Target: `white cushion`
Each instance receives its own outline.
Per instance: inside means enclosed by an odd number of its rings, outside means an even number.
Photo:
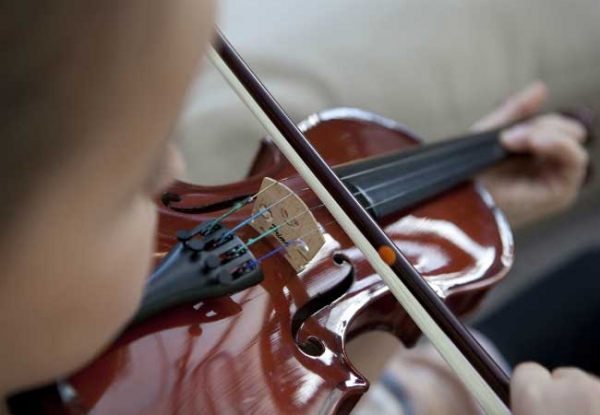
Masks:
[[[377,0],[305,0],[301,2],[227,0],[222,3],[220,23],[225,34],[296,121],[322,109],[338,106],[359,107],[398,120],[426,138],[437,139],[465,131],[471,123],[494,107],[504,96],[521,88],[538,78],[547,82],[551,88],[552,107],[572,105],[600,93],[600,2],[593,0],[556,1],[542,0]],[[217,73],[205,62],[205,73],[192,90],[177,132],[184,138],[189,178],[198,183],[220,183],[239,179],[244,176],[264,132]]]

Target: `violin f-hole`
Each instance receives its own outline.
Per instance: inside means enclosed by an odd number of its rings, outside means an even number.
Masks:
[[[238,195],[214,202],[206,204],[204,203],[200,204],[195,200],[194,195],[181,195],[174,192],[165,192],[161,197],[161,203],[167,208],[178,213],[191,214],[201,214],[215,212],[233,207],[237,203],[243,201],[253,194],[250,193]],[[195,198],[202,201],[202,195],[198,196]]]
[[[325,351],[325,347],[319,339],[313,336],[309,336],[307,340],[303,342],[298,342],[298,333],[304,322],[312,316],[324,308],[332,304],[347,293],[354,282],[355,276],[354,268],[348,257],[342,253],[335,253],[332,257],[333,262],[338,266],[349,266],[348,274],[338,283],[328,290],[317,294],[303,306],[294,313],[291,324],[292,335],[300,349],[305,353],[311,356],[319,356]]]

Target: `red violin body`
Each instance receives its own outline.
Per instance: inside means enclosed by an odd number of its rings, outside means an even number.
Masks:
[[[131,328],[93,364],[68,379],[78,396],[76,407],[66,408],[63,413],[87,413],[95,415],[221,415],[248,414],[272,415],[347,414],[368,387],[368,382],[352,365],[345,353],[345,344],[353,337],[367,330],[387,330],[410,346],[419,338],[419,331],[363,256],[336,223],[324,227],[326,243],[317,256],[299,275],[280,254],[260,263],[264,276],[263,283],[231,296],[205,300],[193,307],[194,303],[179,306]],[[415,267],[457,315],[473,310],[487,290],[505,275],[512,262],[513,249],[510,229],[485,190],[475,183],[469,181],[414,207],[387,217],[379,223]],[[157,260],[176,242],[175,232],[221,216],[230,201],[256,192],[265,176],[278,179],[294,176],[295,172],[272,143],[265,139],[248,178],[240,182],[216,187],[205,187],[179,182],[170,191],[176,198],[159,205],[161,218],[158,239]],[[338,110],[311,117],[301,125],[306,135],[326,161],[333,166],[419,145],[419,139],[403,128],[360,111]],[[266,238],[250,248],[257,258],[277,247],[275,239]],[[249,206],[226,219],[225,224],[232,227],[248,217],[251,210]],[[325,208],[317,208],[313,213],[318,222],[325,225],[333,220]],[[309,207],[320,203],[311,192],[302,192],[301,197]],[[284,183],[297,191],[306,187],[302,179],[294,178]],[[251,227],[244,227],[237,233],[246,239],[257,235]]]

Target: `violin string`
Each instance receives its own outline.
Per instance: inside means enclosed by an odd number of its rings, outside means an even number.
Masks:
[[[391,185],[409,181],[423,177],[432,172],[436,172],[441,170],[448,169],[456,164],[454,158],[450,157],[444,160],[439,162],[434,165],[430,165],[420,169],[371,186],[352,193],[353,196],[356,197],[364,193],[370,192],[374,190],[383,189]],[[391,196],[372,204],[365,206],[365,209],[371,209],[386,204],[404,196],[410,189],[411,191],[420,190],[438,182],[447,179],[444,177],[434,178],[428,181],[419,183],[413,187],[402,192],[397,193]],[[342,180],[349,177],[354,177],[354,175],[348,175],[341,178]],[[395,165],[397,161],[387,164],[383,166]],[[285,179],[288,180],[298,176],[292,176]],[[313,207],[316,208],[323,206],[323,204]]]
[[[466,138],[455,140],[454,144],[451,148],[441,147],[433,151],[439,154],[448,153],[445,158],[434,165],[427,166],[420,169],[374,185],[353,193],[354,198],[358,196],[362,193],[367,193],[374,190],[382,189],[396,183],[407,182],[431,172],[443,169],[456,163],[455,159],[451,157],[459,152],[463,155],[465,151],[471,151],[480,150],[480,147],[485,146],[484,151],[490,143],[490,140],[480,139],[475,140]],[[340,180],[345,180],[364,176],[384,169],[388,169],[404,162],[409,159],[414,160],[420,158],[431,157],[431,153],[422,153],[406,158],[401,158],[358,172],[349,174],[344,176],[340,176]],[[365,206],[365,209],[370,209],[390,202],[405,195],[406,191],[387,198],[369,206]],[[300,177],[299,175],[294,175],[280,181],[281,182]],[[415,189],[422,189],[424,185],[418,185]]]
[[[238,248],[238,252],[244,249],[246,249],[250,246],[259,241],[265,237],[277,231],[286,225],[293,226],[289,223],[294,221],[300,217],[320,207],[320,206],[314,207],[316,208],[307,209],[292,217],[286,220],[278,225],[271,228],[262,233],[258,236],[254,238],[249,238],[242,246]]]
[[[276,226],[265,231],[254,238],[250,238],[237,249],[238,252],[248,247],[285,226],[286,225],[291,226],[290,223],[296,219],[308,213],[316,210],[325,206],[322,202],[320,204],[311,207],[288,219]],[[285,200],[292,196],[296,195],[300,192],[308,190],[311,188],[306,187],[297,192],[292,192],[268,206],[263,208],[242,221],[233,228],[228,231],[219,238],[219,240],[223,240],[245,226],[249,224],[255,219],[267,212]],[[359,193],[353,195],[357,196]]]
[[[208,231],[209,231],[231,215],[239,211],[245,206],[255,201],[258,196],[268,190],[275,185],[291,179],[292,177],[288,177],[283,179],[275,181],[256,193],[249,196],[240,202],[236,202],[232,208],[211,222],[208,226]],[[291,192],[287,195],[262,209],[244,220],[219,238],[219,240],[223,240],[259,216],[267,212],[274,207],[288,198],[310,189],[308,186],[295,192]],[[200,224],[189,232],[184,232],[187,239],[194,237],[204,229],[204,225]],[[286,222],[293,220],[293,217]],[[300,214],[306,213],[305,211]]]
[[[260,263],[294,244],[304,243],[303,239],[314,232],[319,231],[337,222],[336,220],[332,220],[299,236],[294,240],[286,242],[259,258],[251,261],[247,266],[252,268]],[[326,206],[322,203],[307,209],[287,220],[272,228],[271,228],[254,238],[250,238],[235,251],[238,252],[247,249],[252,245],[278,230],[286,225],[291,226],[290,222],[308,213]],[[404,194],[398,194],[368,206],[367,208],[373,208],[391,201],[398,197],[400,197]],[[274,203],[270,206],[263,209],[258,213],[262,214],[288,197],[296,193],[292,193]],[[255,214],[232,230],[240,228],[255,218],[260,214]],[[430,185],[430,183],[425,183],[422,187]]]
[[[291,192],[285,196],[268,206],[266,206],[250,216],[228,231],[222,235],[219,239],[221,240],[226,238],[234,233],[246,225],[256,218],[262,215],[292,196],[297,196],[295,195],[310,189],[307,187],[295,192]],[[267,188],[273,185],[278,182],[276,182],[267,187]]]
[[[300,176],[290,176],[272,183],[263,189],[240,202],[236,203],[232,208],[211,223],[209,230],[231,215],[237,212],[247,205],[253,202],[259,195],[268,190],[273,186]],[[410,173],[372,186],[353,193],[354,197],[358,197],[361,193],[383,188],[395,183],[409,180],[417,176],[433,170],[436,170],[444,166],[435,165],[427,167],[423,170]],[[241,228],[248,224],[257,217],[265,213],[275,206],[282,202],[294,193],[290,193],[270,206],[264,208],[258,212],[250,216],[235,227],[224,234],[221,239],[228,237]],[[402,196],[405,193],[400,193],[369,206],[365,207],[367,210],[392,201]],[[375,171],[386,166],[397,164],[398,160],[366,171]],[[349,177],[355,177],[356,173],[340,178],[343,180]],[[441,163],[444,165],[453,163],[451,159]],[[297,194],[310,189],[306,187],[295,193]],[[321,207],[322,204],[310,209],[311,210]]]
[[[332,221],[313,229],[301,235],[292,241],[288,241],[284,243],[280,246],[270,251],[266,254],[257,259],[251,260],[248,266],[254,267],[260,263],[287,248],[292,245],[304,243],[303,239],[307,236],[315,232],[320,231],[328,226],[329,226],[337,221],[333,220]]]
[[[233,207],[222,215],[213,221],[209,226],[209,231],[215,226],[231,215],[237,212],[247,205],[251,203],[261,194],[268,190],[277,183],[277,180],[263,189],[239,202],[235,203]]]
[[[245,249],[249,249],[250,246],[270,235],[285,226],[291,226],[290,223],[302,216],[317,209],[325,207],[324,203],[320,203],[307,209],[279,224],[278,225],[263,232],[256,237],[250,238],[241,246],[236,249],[236,252],[240,252]],[[312,233],[338,222],[333,220],[300,236],[295,239],[287,242],[276,248],[259,258],[251,262],[248,266],[253,267],[272,256],[294,244],[303,243],[303,238]],[[271,209],[291,196],[298,194],[293,192],[257,212],[246,219],[226,233],[222,238],[224,238],[228,235],[232,234],[249,223],[253,220]],[[371,205],[366,208],[373,208],[390,201],[401,195],[395,195],[395,196]],[[310,188],[304,188],[300,192],[308,190]],[[361,192],[358,192],[353,195],[356,196]]]
[[[451,158],[432,166],[428,166],[420,170],[412,172],[372,186],[353,193],[353,196],[358,196],[362,193],[378,189],[384,188],[392,184],[410,180],[417,177],[422,176],[432,171],[437,171],[454,162]],[[237,250],[248,249],[248,247],[280,229],[294,220],[308,213],[325,206],[321,203],[311,207],[282,223],[260,234],[254,238],[250,238]],[[310,189],[306,187],[295,193],[290,193],[281,199],[262,209],[243,221],[224,235],[223,238],[232,234],[255,219],[291,196]],[[372,209],[381,205],[388,203],[404,196],[408,192],[408,188],[406,191],[397,193],[389,197],[364,207],[367,209]],[[258,195],[266,191],[274,185],[297,177],[299,176],[291,176],[273,183],[266,187],[256,194],[247,198],[244,202],[249,201],[243,205],[250,203],[255,200]],[[432,185],[431,180],[424,182],[409,190],[418,190],[428,186]],[[231,210],[217,220],[221,220],[233,213]],[[389,166],[398,163],[396,161],[383,166]],[[435,183],[443,178],[432,181]],[[348,175],[347,177],[355,177],[355,175]],[[283,249],[290,245],[281,247]],[[375,171],[373,168],[368,171]],[[240,210],[236,209],[234,212]]]
[[[357,178],[399,165],[409,160],[414,160],[422,158],[432,158],[432,153],[440,155],[446,153],[449,155],[456,153],[463,153],[470,148],[472,150],[482,146],[487,146],[497,141],[496,137],[492,142],[488,139],[480,138],[474,140],[475,137],[467,137],[452,140],[447,144],[453,144],[447,147],[437,144],[439,147],[430,152],[425,152],[407,157],[401,157],[383,164],[377,165],[364,170],[342,176],[338,176],[341,180],[345,180],[353,178]],[[298,174],[288,177],[282,181],[302,177]]]
[[[393,201],[404,196],[410,191],[418,191],[435,185],[443,181],[447,180],[446,176],[435,176],[424,181],[420,181],[419,183],[410,188],[383,199],[367,207],[367,209],[371,209],[385,204]],[[461,167],[467,168],[471,165],[461,166]],[[436,166],[435,170],[443,167]],[[426,170],[432,170],[431,168]]]
[[[441,170],[453,165],[456,162],[451,158],[447,158],[443,161],[440,161],[434,165],[430,165],[420,169],[368,187],[359,191],[352,193],[355,198],[362,193],[367,193],[376,190],[383,189],[391,185],[416,179],[428,173]],[[370,209],[394,200],[405,194],[405,192],[387,198],[383,201],[378,202],[372,205],[365,206],[366,209]],[[358,177],[357,174],[351,174],[340,178],[342,180],[353,177]],[[375,171],[381,167],[389,165],[396,164],[396,161],[382,166],[378,166],[378,168],[369,169],[365,172],[370,170]],[[300,176],[294,176],[286,178],[287,180]],[[360,172],[360,175],[367,174],[364,172]],[[418,186],[418,190],[424,186]]]
[[[204,223],[201,223],[189,231],[179,231],[177,235],[187,240],[192,238],[197,235],[201,233],[205,233],[210,232],[213,228],[219,224],[225,219],[231,215],[241,210],[245,206],[251,203],[261,194],[266,191],[277,183],[276,181],[268,186],[256,193],[247,197],[241,201],[236,202],[229,210],[217,218],[211,221],[205,229]],[[288,180],[289,178],[283,179]]]
[[[464,154],[466,151],[479,150],[479,147],[485,146],[486,147],[497,142],[498,140],[497,136],[484,137],[469,136],[450,140],[444,143],[428,144],[430,145],[429,151],[411,155],[403,154],[404,156],[383,164],[372,167],[364,170],[349,174],[339,179],[344,180],[352,178],[357,178],[369,174],[374,173],[380,170],[391,168],[408,160],[412,161],[420,159],[431,159],[435,155],[439,156],[446,155],[442,158],[446,160],[453,154]],[[418,149],[419,147],[414,147]]]
[[[430,165],[420,169],[394,178],[371,186],[362,191],[367,192],[387,187],[395,183],[399,183],[413,179],[426,174],[433,171],[437,171],[443,169],[448,165],[454,164],[454,160],[450,159],[446,159],[445,161],[442,161],[434,165]],[[375,207],[373,206],[369,206],[368,208]]]

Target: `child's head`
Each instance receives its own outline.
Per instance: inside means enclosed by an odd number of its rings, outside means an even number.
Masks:
[[[189,83],[208,41],[212,25],[212,6],[210,0],[88,0],[17,0],[0,5],[0,135],[3,145],[0,154],[0,182],[4,197],[0,210],[0,259],[3,265],[0,280],[0,329],[4,335],[0,352],[0,390],[4,392],[67,373],[91,359],[133,314],[151,265],[156,219],[153,199],[175,176],[181,161],[169,135]]]

